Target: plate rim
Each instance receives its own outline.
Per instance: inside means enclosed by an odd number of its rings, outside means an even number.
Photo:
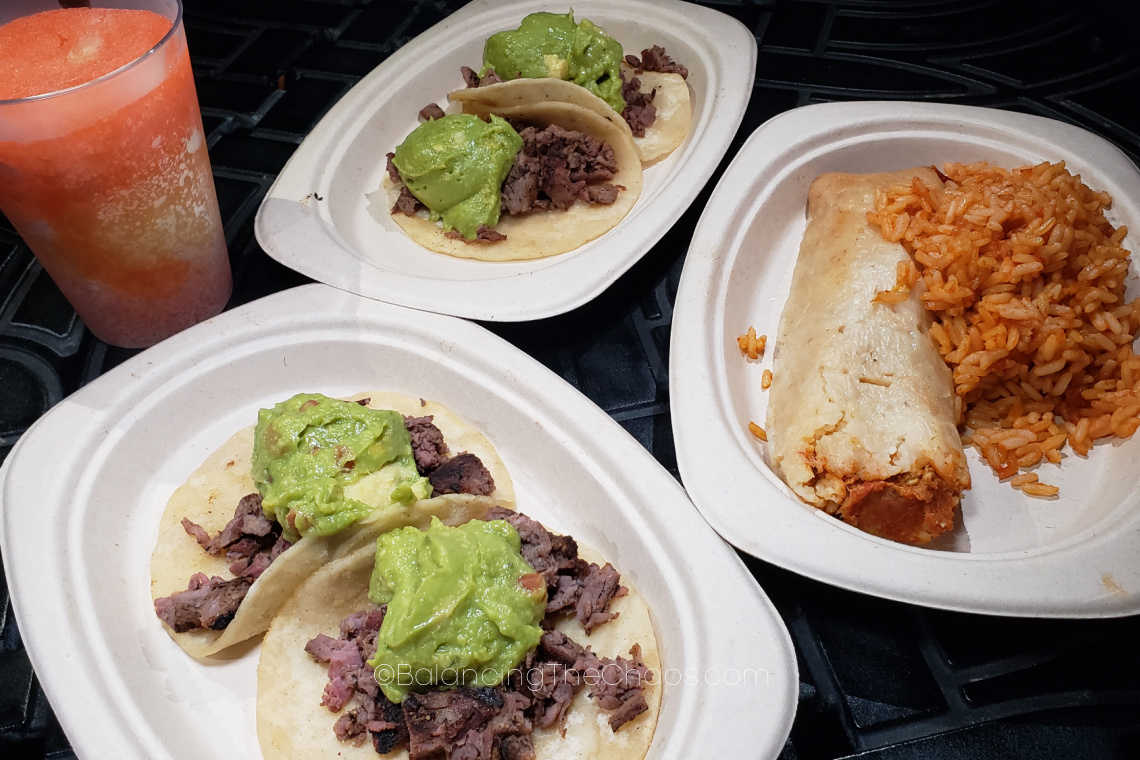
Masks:
[[[551,6],[543,0],[475,0],[403,45],[341,97],[302,141],[259,205],[255,220],[255,237],[267,253],[279,263],[316,280],[359,295],[417,309],[488,321],[525,321],[559,315],[591,301],[645,256],[691,205],[725,156],[745,113],[756,75],[757,40],[743,23],[720,11],[675,0],[628,0],[619,6],[622,15],[642,10],[644,19],[684,18],[716,33],[695,38],[694,46],[701,47],[715,65],[709,71],[709,113],[698,145],[688,137],[678,156],[673,179],[640,208],[636,204],[622,224],[577,251],[591,259],[583,264],[575,251],[544,259],[540,268],[513,268],[535,262],[479,262],[503,271],[494,277],[471,281],[431,278],[389,271],[352,250],[337,233],[322,206],[296,200],[307,192],[328,195],[328,175],[321,160],[348,144],[338,139],[338,129],[367,119],[387,101],[361,106],[357,101],[379,88],[397,72],[414,67],[417,56],[446,38],[467,19],[488,11],[521,13]],[[585,0],[574,5],[579,17],[606,12],[607,5],[599,0]],[[337,271],[313,260],[316,250],[344,265]],[[393,244],[423,250],[405,237],[392,233]],[[682,192],[666,193],[674,185],[684,188]]]
[[[672,504],[672,524],[654,526],[648,541],[674,547],[683,536],[701,550],[704,565],[710,556],[734,593],[735,631],[756,646],[761,644],[784,675],[771,699],[782,708],[761,725],[772,733],[756,738],[758,749],[775,759],[791,729],[797,704],[798,670],[790,633],[766,594],[735,552],[714,533],[693,508],[679,483],[619,424],[548,368],[479,325],[451,317],[425,314],[348,294],[319,283],[278,293],[224,313],[126,361],[83,388],[42,416],[21,438],[0,469],[0,543],[15,613],[24,636],[26,651],[68,737],[79,755],[101,757],[111,752],[128,757],[170,756],[154,726],[133,723],[138,714],[126,685],[110,660],[101,664],[83,656],[58,657],[60,649],[80,653],[100,652],[99,646],[80,646],[87,639],[108,648],[110,642],[95,640],[101,632],[76,630],[58,623],[83,617],[82,603],[68,582],[83,575],[84,566],[58,575],[43,572],[45,553],[48,565],[76,563],[75,534],[62,519],[40,520],[67,508],[68,485],[91,477],[101,454],[112,453],[117,434],[125,434],[109,416],[125,403],[156,403],[169,373],[195,359],[243,347],[262,348],[301,307],[320,315],[306,329],[351,323],[353,331],[414,318],[424,331],[462,343],[465,337],[478,336],[481,358],[496,367],[505,358],[509,376],[494,375],[499,385],[520,387],[538,376],[544,383],[543,413],[574,434],[573,445],[606,430],[607,447],[616,454],[607,461],[597,461],[600,480],[617,482],[639,521],[653,521],[651,502]],[[80,460],[93,463],[49,482],[51,463],[67,464]],[[691,625],[707,630],[722,620],[699,606]],[[683,746],[660,744],[653,756],[681,756]],[[508,388],[504,397],[518,396],[513,406],[529,400]],[[706,689],[705,702],[728,699]],[[437,345],[434,350],[454,361],[456,355]],[[684,563],[667,555],[666,561],[676,569]],[[738,651],[734,642],[721,642],[725,650]],[[714,591],[708,599],[723,599],[727,592]],[[64,451],[58,460],[43,456]],[[95,692],[111,698],[90,700]],[[717,739],[710,729],[706,744]],[[689,731],[705,731],[692,722]],[[346,339],[363,339],[347,331]]]
[[[679,285],[670,341],[671,413],[679,470],[691,498],[708,521],[725,539],[747,553],[801,575],[848,590],[936,609],[1016,617],[1099,618],[1126,616],[1140,611],[1140,589],[1092,597],[1059,599],[1051,594],[1049,580],[1059,581],[1067,568],[1093,556],[1108,575],[1132,577],[1137,573],[1125,550],[1140,531],[1140,511],[1131,500],[1075,535],[1036,549],[985,554],[944,552],[903,545],[866,535],[790,498],[775,472],[760,473],[737,445],[739,431],[728,416],[727,382],[718,326],[724,323],[726,276],[723,266],[739,253],[739,240],[763,199],[752,195],[758,173],[782,166],[779,154],[807,144],[817,153],[839,143],[835,135],[857,137],[897,130],[901,118],[936,124],[948,130],[956,126],[992,130],[995,140],[1037,148],[1076,137],[1087,145],[1081,156],[1091,166],[1110,157],[1123,162],[1106,170],[1140,189],[1140,172],[1120,149],[1100,136],[1073,125],[1039,116],[971,106],[903,101],[862,101],[810,105],[783,112],[754,130],[718,183],[695,230]],[[749,469],[743,476],[758,515],[755,526],[729,519],[724,484],[705,476],[709,462],[722,458]],[[730,498],[743,503],[746,490],[737,484]],[[797,509],[772,508],[768,503],[801,507]]]

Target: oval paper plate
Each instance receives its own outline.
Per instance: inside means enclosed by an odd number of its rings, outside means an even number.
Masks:
[[[1092,188],[1107,190],[1115,198],[1109,219],[1140,231],[1140,172],[1120,150],[1087,131],[1053,120],[983,108],[892,102],[820,104],[793,110],[771,120],[755,131],[720,181],[696,229],[683,270],[673,322],[670,364],[672,416],[680,471],[692,500],[721,535],[744,551],[788,569],[837,586],[892,599],[953,610],[1022,616],[1107,617],[1140,612],[1140,439],[1097,445],[1086,459],[1067,452],[1060,466],[1041,465],[1041,480],[1061,487],[1056,499],[1032,498],[1000,481],[972,448],[967,448],[973,487],[964,496],[959,526],[923,549],[872,537],[798,500],[769,466],[765,446],[747,431],[748,421],[764,422],[768,394],[760,388],[761,373],[772,366],[772,351],[804,228],[808,186],[816,176],[829,171],[876,172],[925,165],[983,160],[1009,167],[1061,159]],[[750,326],[770,338],[762,362],[747,362],[735,341]],[[1127,282],[1130,298],[1138,291],[1135,264]],[[1135,231],[1124,242],[1135,247]]]
[[[632,581],[650,605],[665,670],[662,708],[650,758],[688,758],[694,746],[720,757],[777,757],[791,728],[798,688],[796,661],[786,628],[736,553],[705,524],[677,482],[620,426],[555,374],[489,332],[463,320],[394,307],[315,284],[253,302],[186,331],[124,363],[57,405],[27,432],[6,460],[1,486],[4,564],[25,644],[48,697],[79,756],[94,758],[260,758],[254,725],[256,642],[238,646],[219,659],[194,660],[176,646],[152,611],[149,564],[163,508],[171,494],[219,444],[256,419],[256,410],[305,390],[340,396],[364,390],[388,389],[441,402],[488,436],[512,473],[519,510],[594,547]]]
[[[516,321],[542,318],[566,312],[594,298],[651,249],[696,197],[723,157],[743,117],[755,78],[756,42],[749,29],[723,13],[674,0],[590,0],[559,5],[533,0],[475,1],[409,42],[351,89],[303,141],[270,190],[256,217],[256,235],[263,248],[280,263],[319,281],[364,296],[428,311],[483,320]],[[588,18],[604,27],[631,55],[657,43],[688,68],[694,116],[688,138],[672,155],[645,170],[641,198],[617,227],[574,251],[533,261],[491,262],[460,259],[428,251],[411,241],[382,208],[370,209],[368,196],[377,190],[385,173],[386,157],[418,123],[417,113],[431,101],[447,107],[446,93],[463,88],[460,66],[480,67],[484,40],[497,31],[516,27],[524,16],[539,9],[565,13],[572,4],[576,19]]]

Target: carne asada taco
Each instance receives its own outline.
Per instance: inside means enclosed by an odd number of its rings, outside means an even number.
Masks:
[[[493,109],[509,107],[536,90],[545,96],[580,105],[624,126],[636,143],[643,164],[648,165],[668,155],[684,141],[691,124],[691,100],[685,67],[673,61],[659,45],[643,50],[640,58],[630,55],[624,56],[621,44],[587,19],[575,24],[572,11],[565,14],[533,13],[524,18],[518,29],[499,32],[486,40],[480,74],[464,66],[463,73],[468,88],[450,94],[449,99],[462,103],[466,113],[476,101]],[[516,87],[527,82],[530,87]]]
[[[454,114],[424,121],[389,156],[388,171],[379,194],[372,195],[415,242],[433,251],[459,257],[497,261],[541,258],[573,250],[615,227],[633,207],[641,192],[641,163],[630,135],[612,122],[579,105],[547,99],[473,114]]]
[[[208,458],[171,497],[162,516],[151,564],[151,591],[157,613],[174,640],[193,657],[208,656],[263,632],[278,609],[305,578],[330,560],[371,544],[377,535],[407,523],[416,514],[460,514],[471,505],[513,504],[514,496],[510,475],[486,437],[441,405],[392,393],[376,392],[345,401],[314,394],[300,394],[258,414],[258,425],[239,431]]]
[[[513,760],[587,757],[641,760],[651,744],[661,700],[660,658],[653,626],[644,599],[610,566],[567,536],[552,535],[540,524],[512,510],[497,506],[489,510],[469,509],[439,519],[420,513],[408,526],[380,536],[375,545],[333,562],[314,573],[282,608],[263,639],[258,670],[257,729],[265,760],[326,757],[459,758]]]

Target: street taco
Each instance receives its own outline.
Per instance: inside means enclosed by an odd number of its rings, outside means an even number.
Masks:
[[[460,514],[473,505],[514,504],[511,477],[489,441],[477,430],[438,403],[377,391],[343,400],[303,393],[259,413],[257,426],[240,430],[209,457],[170,498],[162,516],[151,562],[151,591],[157,613],[171,637],[192,656],[208,656],[263,632],[278,609],[305,578],[329,561],[372,543],[377,535],[407,523],[416,514]]]
[[[448,521],[459,528],[442,528],[443,521],[420,515],[411,526],[380,536],[375,549],[364,548],[318,570],[297,591],[274,620],[263,641],[258,669],[257,732],[265,760],[326,757],[416,759],[442,756],[508,760],[584,757],[642,760],[651,744],[661,701],[660,655],[648,608],[636,590],[609,565],[569,537],[550,534],[539,523],[501,506],[480,513],[470,509]],[[518,599],[508,605],[499,591],[487,603],[467,604],[467,600],[497,581]],[[516,661],[486,661],[519,641],[526,647]],[[398,680],[391,673],[450,673],[444,686],[418,675]],[[393,666],[392,649],[409,652],[406,671]],[[505,637],[508,645],[484,646],[486,637]],[[492,543],[473,556],[464,547]],[[459,643],[473,640],[480,644],[466,649]]]
[[[474,109],[479,113],[443,115],[423,122],[389,155],[388,170],[380,192],[371,196],[415,242],[433,251],[459,257],[495,261],[535,259],[571,251],[613,229],[631,210],[641,193],[642,173],[638,152],[627,130],[595,112],[575,104],[536,96],[500,109]]]
[[[526,16],[517,29],[501,31],[485,42],[481,72],[463,68],[467,89],[450,93],[450,100],[461,103],[465,112],[476,112],[476,103],[492,110],[515,105],[523,98],[537,99],[554,98],[583,106],[622,126],[634,141],[645,166],[662,159],[683,143],[691,126],[692,109],[687,68],[673,61],[659,45],[643,50],[640,57],[624,54],[620,43],[586,18],[576,24],[572,11],[565,14],[538,12]]]

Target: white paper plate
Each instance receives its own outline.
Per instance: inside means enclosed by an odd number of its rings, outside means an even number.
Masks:
[[[256,644],[241,647],[232,660],[195,661],[172,643],[154,614],[149,592],[149,559],[166,499],[218,444],[255,419],[257,409],[307,389],[338,395],[372,389],[389,389],[441,401],[490,437],[513,475],[520,510],[595,547],[640,589],[652,609],[666,672],[663,706],[650,757],[689,758],[693,746],[722,757],[776,758],[791,728],[799,683],[789,633],[737,554],[704,523],[677,482],[622,427],[546,368],[475,324],[362,299],[321,285],[310,285],[260,300],[197,326],[128,361],[60,403],[27,432],[6,461],[2,490],[3,558],[20,626],[30,657],[63,727],[81,756],[92,758],[259,758],[254,721]]]
[[[988,109],[933,104],[866,102],[817,105],[786,112],[757,129],[721,179],[696,229],[682,275],[673,323],[670,368],[673,423],[680,471],[691,498],[721,535],[743,550],[781,566],[831,584],[879,596],[953,610],[1042,617],[1108,617],[1140,612],[1140,439],[1096,446],[1087,459],[1067,453],[1061,466],[1042,465],[1041,480],[1061,487],[1058,499],[1031,498],[999,481],[972,449],[967,449],[973,486],[964,499],[960,526],[927,548],[910,547],[869,536],[799,501],[769,467],[764,446],[747,431],[747,422],[766,420],[767,393],[760,388],[760,373],[773,365],[771,347],[760,364],[745,361],[735,341],[751,324],[774,345],[803,231],[808,186],[816,176],[827,171],[874,172],[954,161],[985,160],[1008,167],[1061,158],[1092,187],[1109,191],[1115,200],[1109,219],[1130,226],[1132,246],[1140,223],[1140,172],[1121,151],[1092,133],[1053,120]],[[1131,298],[1136,292],[1135,264],[1127,284]]]
[[[590,0],[561,4],[531,0],[477,0],[412,40],[351,89],[302,143],[269,192],[257,214],[256,239],[274,259],[314,279],[357,294],[418,309],[482,320],[521,321],[562,314],[594,298],[651,249],[696,197],[724,155],[742,119],[755,78],[756,40],[745,26],[725,14],[675,0]],[[378,188],[385,173],[385,156],[417,125],[419,109],[433,101],[447,107],[446,93],[463,88],[460,66],[480,67],[484,39],[497,31],[515,27],[526,14],[539,10],[565,12],[572,4],[576,19],[588,18],[603,26],[633,55],[656,43],[689,68],[694,118],[688,140],[669,157],[645,171],[642,193],[635,207],[615,229],[572,252],[536,261],[488,262],[460,259],[433,253],[412,242],[387,214],[370,212],[366,196]]]

